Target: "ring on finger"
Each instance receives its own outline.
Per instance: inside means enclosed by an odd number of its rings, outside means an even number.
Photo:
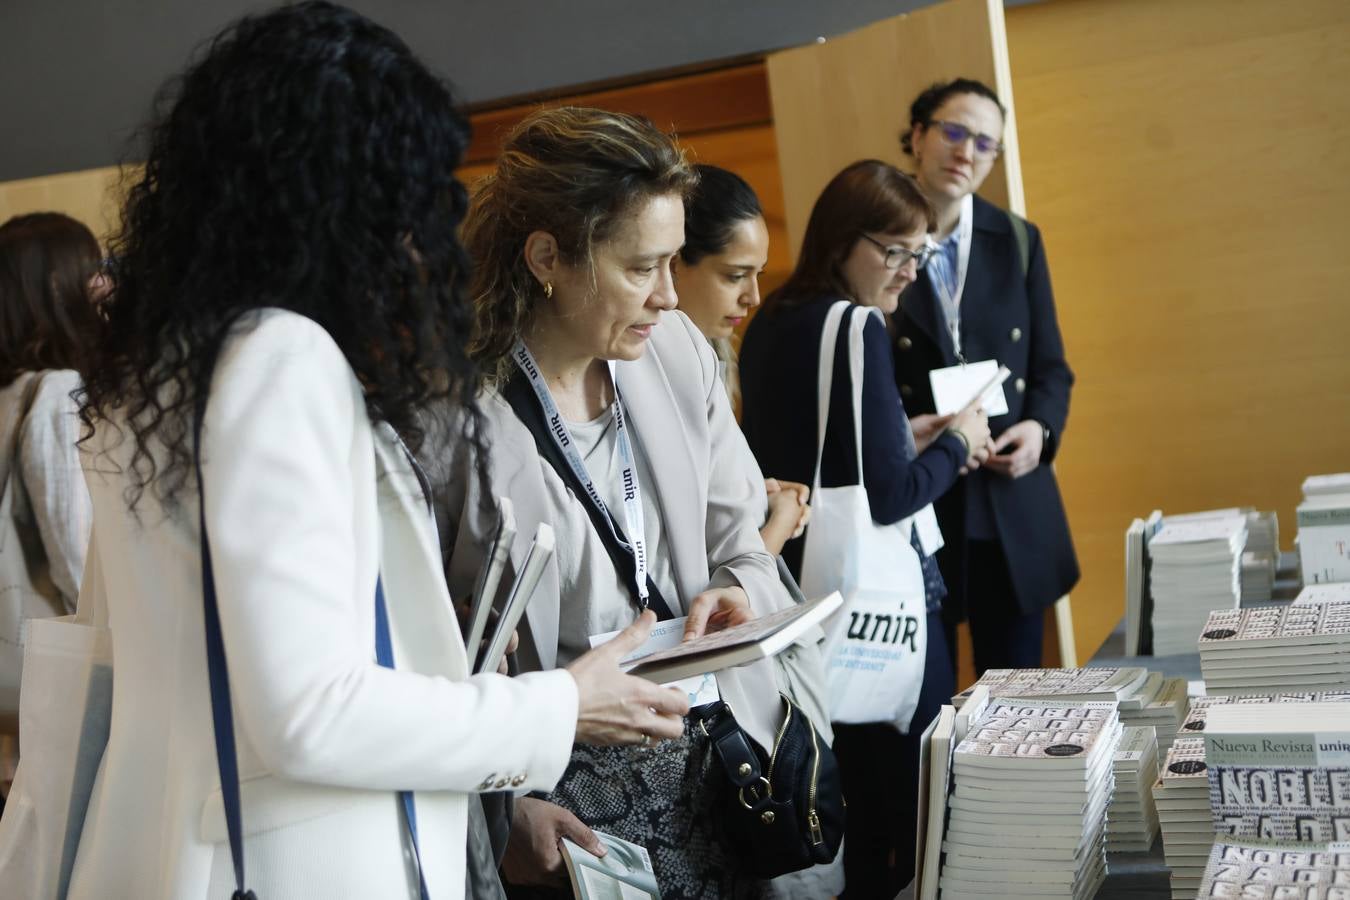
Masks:
[[[641,736],[641,746],[646,747],[651,744],[651,736],[644,732]]]

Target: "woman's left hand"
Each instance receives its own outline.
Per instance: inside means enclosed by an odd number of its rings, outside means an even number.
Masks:
[[[690,640],[706,633],[749,622],[755,618],[744,589],[739,586],[707,590],[695,597],[689,608],[683,640]]]
[[[1044,444],[1044,434],[1041,422],[1034,420],[1024,420],[1006,429],[993,443],[994,451],[983,464],[987,469],[1014,479],[1027,474],[1039,466]],[[1010,447],[1013,452],[1003,453],[1004,449]]]

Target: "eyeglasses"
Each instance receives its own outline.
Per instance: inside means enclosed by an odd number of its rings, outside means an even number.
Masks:
[[[860,236],[874,245],[885,253],[885,267],[892,270],[899,269],[912,260],[916,262],[916,269],[923,269],[936,252],[938,248],[930,242],[917,250],[896,246],[887,246],[868,235],[860,232]]]
[[[929,120],[928,125],[938,127],[943,141],[949,145],[960,145],[973,138],[976,155],[983,157],[991,157],[1000,154],[1004,148],[1002,142],[991,136],[981,133],[974,132],[962,124],[940,120]]]

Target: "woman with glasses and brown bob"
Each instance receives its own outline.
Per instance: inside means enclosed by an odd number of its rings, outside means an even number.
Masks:
[[[980,465],[990,436],[983,412],[968,411],[920,444],[914,438],[894,381],[891,342],[883,316],[895,312],[901,293],[917,276],[931,254],[928,237],[935,224],[933,210],[913,179],[887,163],[868,159],[850,165],[832,179],[813,207],[795,270],[783,286],[769,295],[744,336],[740,357],[744,432],[763,470],[807,485],[814,481],[817,449],[817,365],[827,314],[838,300],[850,301],[835,349],[828,423],[820,466],[821,488],[864,483],[874,522],[890,526],[915,515],[955,485],[963,468]],[[954,688],[938,612],[944,587],[934,559],[924,551],[916,529],[896,530],[897,553],[909,551],[899,542],[907,540],[921,559],[928,616],[924,674],[913,715],[903,735],[889,722],[835,726],[835,746],[848,805],[845,839],[845,897],[892,897],[912,878],[919,736]],[[864,317],[861,434],[862,474],[856,471],[847,327],[856,315]],[[790,567],[800,577],[802,542],[794,539],[783,550]]]
[[[936,414],[932,386],[963,366],[992,361],[1012,370],[1004,388],[1007,412],[990,416],[992,440],[988,462],[935,506],[946,544],[937,556],[949,591],[943,611],[955,663],[954,626],[969,619],[977,673],[990,668],[1036,667],[1041,664],[1043,611],[1072,588],[1080,575],[1066,516],[1051,464],[1060,445],[1066,422],[1073,376],[1065,359],[1043,243],[1037,227],[975,195],[1001,153],[1005,111],[993,91],[977,81],[959,79],[929,88],[913,102],[901,146],[915,159],[916,179],[937,212],[937,254],[904,295],[894,322],[897,383],[919,440],[945,424]]]

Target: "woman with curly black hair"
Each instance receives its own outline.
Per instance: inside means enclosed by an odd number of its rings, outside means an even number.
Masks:
[[[468,677],[468,660],[447,594],[429,509],[405,444],[417,446],[429,403],[458,398],[474,423],[475,369],[464,352],[470,316],[461,291],[466,259],[454,235],[467,199],[453,172],[468,139],[447,87],[424,68],[397,36],[351,11],[326,3],[304,3],[240,21],[223,32],[162,99],[144,171],[127,200],[106,344],[84,372],[85,463],[95,512],[88,584],[106,596],[117,667],[109,738],[74,866],[69,897],[226,898],[243,880],[232,842],[234,778],[224,761],[235,754],[249,886],[262,897],[462,897],[467,794],[478,790],[551,788],[567,765],[572,742],[621,743],[681,734],[682,698],[619,672],[615,660],[644,637],[647,621],[563,671]],[[207,679],[223,655],[229,679]]]

